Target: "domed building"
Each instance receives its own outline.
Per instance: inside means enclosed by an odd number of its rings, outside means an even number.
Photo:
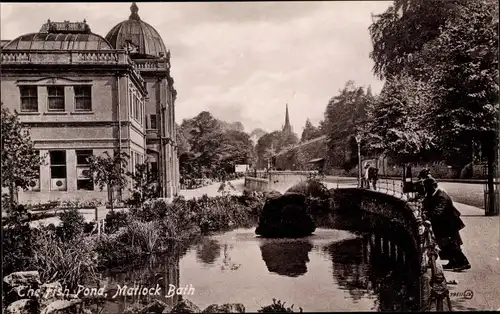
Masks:
[[[116,49],[126,49],[130,51],[131,56],[142,58],[160,58],[167,55],[167,50],[161,37],[157,31],[149,24],[141,20],[138,14],[138,7],[134,2],[131,7],[131,14],[128,20],[123,21],[112,28],[106,36],[106,40]]]
[[[19,192],[19,201],[26,203],[36,203],[55,200],[78,200],[105,199],[109,196],[105,188],[102,192],[89,175],[87,157],[117,151],[126,152],[130,157],[127,171],[133,172],[137,164],[146,163],[150,172],[157,175],[161,197],[170,198],[176,195],[179,189],[179,175],[175,131],[175,106],[176,92],[173,79],[170,74],[170,53],[158,32],[139,17],[137,4],[132,3],[130,17],[112,28],[104,38],[92,32],[87,22],[55,22],[48,20],[38,32],[21,35],[13,40],[1,40],[1,99],[4,106],[18,112],[21,122],[30,129],[31,138],[42,156],[46,156],[46,162],[40,166],[39,178],[31,183],[30,190]],[[116,197],[124,200],[129,197],[131,184],[121,191],[116,191]]]

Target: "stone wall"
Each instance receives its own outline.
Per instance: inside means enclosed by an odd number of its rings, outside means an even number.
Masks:
[[[245,182],[244,184],[245,188],[251,191],[256,191],[263,192],[268,191],[268,187],[269,183],[268,179],[257,178],[249,177],[245,177]]]
[[[245,178],[245,188],[252,191],[272,191],[272,190],[285,192],[289,188],[298,183],[307,180],[311,174],[316,174],[318,171],[271,171],[266,173],[259,172],[260,178],[256,178],[247,176]]]
[[[314,159],[323,158],[326,156],[327,150],[326,140],[327,140],[326,136],[322,136],[317,138],[295,146],[276,155],[276,161],[275,165],[276,169],[285,170],[318,170],[314,164],[308,164],[309,161]]]

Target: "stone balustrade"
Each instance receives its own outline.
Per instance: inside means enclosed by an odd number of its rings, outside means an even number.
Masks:
[[[138,59],[140,60],[135,60],[136,67],[139,71],[143,72],[144,71],[166,71],[170,68],[170,64],[167,61],[163,60],[156,61],[146,60],[142,60]]]
[[[105,51],[101,50],[89,51],[55,51],[33,50],[2,50],[0,54],[0,61],[2,65],[25,65],[29,64],[38,65],[48,65],[52,64],[56,65],[120,65],[125,66],[129,65],[131,70],[142,84],[145,83],[139,72],[140,65],[132,61],[126,52],[121,50],[117,50]]]
[[[93,51],[45,51],[15,50],[2,50],[0,56],[2,64],[85,64],[131,64],[128,56],[125,52],[119,51],[103,51],[99,50]]]

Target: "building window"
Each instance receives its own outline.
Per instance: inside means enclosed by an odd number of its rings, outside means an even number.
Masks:
[[[67,175],[66,160],[66,151],[50,151],[50,159],[51,181],[51,190],[57,190],[66,191],[66,179]]]
[[[130,115],[133,116],[134,109],[133,108],[133,103],[134,95],[131,91],[129,94],[129,99],[130,111]]]
[[[141,99],[140,102],[140,111],[139,115],[140,113],[139,119],[141,126],[144,127],[144,104]]]
[[[75,108],[76,110],[87,111],[91,111],[92,109],[91,85],[82,85],[80,86],[76,86],[74,87],[75,97],[75,103],[76,107]]]
[[[150,128],[153,129],[157,129],[157,125],[156,114],[151,114],[150,117]]]
[[[157,178],[158,174],[158,163],[156,162],[151,162],[150,165],[150,173],[152,177],[153,178]]]
[[[94,190],[94,183],[90,171],[89,163],[88,158],[93,155],[93,150],[76,150],[77,164],[77,190],[90,190],[90,191]]]
[[[48,109],[52,111],[63,111],[65,110],[64,97],[64,86],[49,86],[47,87],[48,95]]]
[[[21,112],[37,112],[38,110],[38,95],[37,86],[20,86],[21,104]]]
[[[136,95],[135,100],[135,113],[134,117],[138,122],[139,120],[140,110],[140,106],[138,97]]]

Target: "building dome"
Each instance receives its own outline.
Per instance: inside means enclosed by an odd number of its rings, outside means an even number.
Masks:
[[[113,50],[112,46],[102,37],[91,32],[89,27],[84,20],[83,24],[79,22],[73,23],[68,21],[62,22],[51,22],[50,20],[44,24],[39,32],[22,35],[15,39],[5,44],[1,49],[26,50]]]
[[[128,20],[122,22],[113,27],[106,36],[106,40],[116,49],[125,49],[129,51],[131,55],[135,55],[139,57],[150,58],[162,57],[167,55],[167,50],[159,33],[149,24],[141,20],[138,14],[138,7],[134,2],[131,7],[131,14]]]
[[[105,39],[98,35],[94,34],[55,34],[33,33],[31,34],[23,35],[11,41],[1,49],[32,50],[111,50],[113,49],[109,43]]]

